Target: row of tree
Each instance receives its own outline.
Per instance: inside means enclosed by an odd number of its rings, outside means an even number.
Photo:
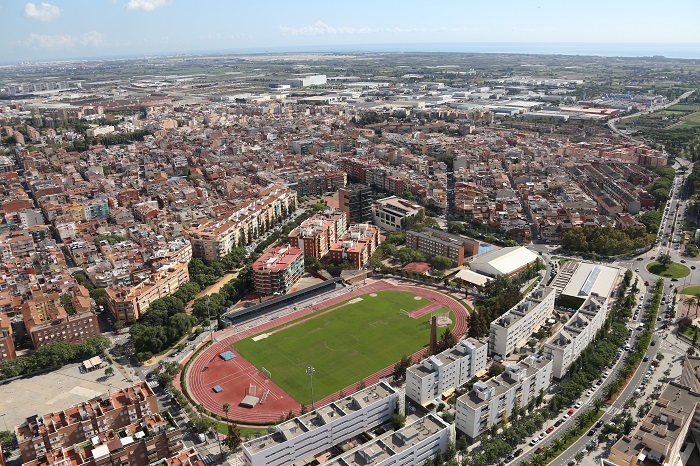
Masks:
[[[495,279],[488,282],[484,287],[483,293],[483,297],[475,302],[476,309],[469,316],[469,337],[480,338],[489,333],[490,323],[502,315],[522,300],[523,296],[521,289],[521,280],[502,275],[498,275]],[[530,276],[532,272],[527,272],[527,276]]]
[[[70,343],[61,341],[44,346],[27,356],[21,356],[13,360],[5,361],[0,364],[0,380],[11,378],[51,368],[57,368],[69,363],[85,360],[97,355],[101,355],[110,345],[110,339],[100,335],[89,339],[79,344]]]
[[[615,324],[613,329],[613,314],[620,311],[619,319],[624,320],[627,304],[620,303],[612,312],[605,325],[614,336],[604,345],[600,344],[604,337],[588,347],[570,369],[571,379],[561,385],[559,390],[545,407],[540,407],[543,403],[543,393],[541,393],[525,407],[515,405],[509,419],[505,415],[501,421],[501,433],[496,424],[485,433],[479,447],[464,455],[460,465],[467,466],[485,466],[506,455],[534,433],[542,429],[546,420],[556,417],[560,410],[576,401],[586,389],[590,388],[590,382],[601,375],[603,368],[611,362],[619,345],[609,348],[608,344],[623,343],[628,331],[624,324]],[[598,417],[602,401],[597,399],[593,410],[579,414],[576,427],[554,441],[550,450],[545,449],[541,454],[535,455],[531,461],[521,463],[525,465],[536,465],[545,464],[549,458],[565,448],[572,440],[581,436]],[[632,274],[628,271],[622,281],[618,297],[624,297],[624,301],[628,301],[626,292],[629,288]],[[620,429],[607,428],[619,436],[631,431],[632,425],[623,421],[624,416],[620,415],[615,419],[620,419]],[[467,447],[466,439],[459,439],[459,450],[466,452]],[[604,352],[603,356],[595,355],[599,351]],[[588,364],[595,365],[594,369],[589,368]],[[445,464],[455,465],[455,462]]]
[[[190,282],[181,286],[173,295],[157,299],[150,304],[148,311],[139,321],[130,327],[130,332],[136,356],[141,361],[146,360],[166,349],[171,347],[184,336],[192,331],[192,327],[196,324],[196,319],[185,312],[185,304],[195,297],[200,292],[200,285],[194,282]]]
[[[561,245],[563,249],[580,253],[593,253],[605,256],[612,256],[622,254],[629,254],[653,244],[657,235],[653,233],[648,233],[645,227],[632,226],[620,229],[609,227],[574,228],[563,235]]]

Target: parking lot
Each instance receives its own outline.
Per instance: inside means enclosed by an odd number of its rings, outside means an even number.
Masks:
[[[80,373],[80,364],[69,364],[58,370],[45,374],[13,381],[7,384],[0,385],[0,411],[3,415],[0,429],[5,429],[5,422],[10,430],[15,426],[25,421],[27,417],[38,414],[44,414],[61,410],[101,394],[131,385],[115,367],[115,374],[106,378],[104,367],[87,373]]]

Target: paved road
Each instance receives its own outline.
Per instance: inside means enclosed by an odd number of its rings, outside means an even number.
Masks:
[[[649,111],[644,111],[612,119],[608,121],[608,127],[615,133],[631,141],[638,143],[644,143],[644,141],[634,138],[618,129],[617,130],[616,124],[621,120],[639,116],[642,115],[667,108],[676,104],[690,95],[694,92],[694,89],[683,94],[679,97],[673,101],[658,107],[654,107]]]

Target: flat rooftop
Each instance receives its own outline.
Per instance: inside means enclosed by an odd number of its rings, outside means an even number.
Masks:
[[[643,465],[660,464],[660,454],[665,458],[675,443],[685,439],[678,436],[685,431],[684,426],[686,422],[691,422],[697,406],[700,401],[700,395],[677,383],[671,381],[664,389],[654,404],[631,435],[623,437],[612,446],[610,453],[611,460],[618,455],[626,457],[637,457],[637,463]]]
[[[416,445],[444,429],[449,429],[449,425],[432,413],[394,432],[367,443],[325,464],[329,466],[364,466],[379,463]]]
[[[448,365],[457,360],[466,356],[467,352],[464,349],[464,344],[473,345],[476,349],[486,345],[486,343],[470,338],[469,339],[461,340],[457,345],[431,357],[435,358],[444,365]],[[435,369],[426,367],[426,360],[424,360],[408,368],[408,370],[422,378],[435,372]]]
[[[501,374],[482,383],[486,391],[492,387],[495,393],[488,399],[483,400],[479,397],[474,389],[460,396],[457,401],[475,409],[506,392],[516,386],[518,386],[523,382],[514,380],[507,376],[507,370]],[[548,359],[530,357],[513,365],[525,371],[524,379],[531,377],[538,372],[545,366],[552,362]]]
[[[610,295],[619,275],[619,269],[599,264],[595,264],[586,262],[579,262],[578,266],[569,279],[562,291],[563,295],[585,298],[593,294],[606,298]]]
[[[380,382],[339,400],[328,404],[293,419],[281,423],[276,426],[276,432],[266,436],[244,443],[243,447],[253,455],[261,451],[283,443],[303,434],[335,421],[350,413],[357,411],[378,401],[394,395],[396,392],[390,385]]]

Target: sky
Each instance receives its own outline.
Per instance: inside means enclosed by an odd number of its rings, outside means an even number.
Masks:
[[[605,44],[624,44],[644,50],[640,44],[649,44],[651,53],[673,56],[673,45],[684,44],[700,52],[700,0],[589,0],[577,2],[564,0],[503,0],[497,1],[454,0],[420,1],[406,0],[298,1],[253,0],[54,0],[29,2],[18,0],[0,0],[0,62],[46,61],[73,58],[128,56],[215,51],[278,51],[295,47],[307,50],[364,50],[371,44],[374,50],[393,50],[398,43],[410,51],[410,44],[423,44],[421,51],[433,48],[440,52],[449,44],[502,43],[505,50],[519,43],[559,44],[564,43]]]

